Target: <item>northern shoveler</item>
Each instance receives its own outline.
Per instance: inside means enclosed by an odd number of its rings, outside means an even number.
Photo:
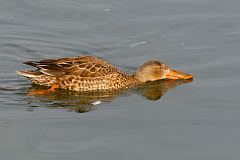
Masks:
[[[163,63],[158,61],[152,60],[148,61],[138,68],[136,72],[132,74],[128,74],[121,71],[106,61],[92,56],[77,56],[79,57],[74,57],[54,59],[47,59],[40,61],[30,61],[23,63],[38,68],[35,70],[17,71],[18,74],[26,77],[32,81],[32,83],[51,87],[47,90],[43,91],[36,91],[32,94],[45,94],[54,91],[58,88],[71,90],[74,91],[86,91],[107,90],[111,90],[123,88],[127,88],[133,86],[149,81],[154,81],[162,79],[192,79],[192,75],[175,70],[168,67]]]

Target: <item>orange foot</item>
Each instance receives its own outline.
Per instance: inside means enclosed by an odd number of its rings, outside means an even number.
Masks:
[[[59,86],[58,84],[54,84],[47,90],[33,90],[28,93],[28,95],[42,95],[47,94],[53,92],[60,87]]]

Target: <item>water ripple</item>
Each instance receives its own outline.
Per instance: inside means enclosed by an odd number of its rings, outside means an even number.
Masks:
[[[235,63],[239,63],[240,61],[240,57],[233,57],[230,56],[226,57],[221,57],[214,60],[209,61],[205,63],[199,65],[195,65],[190,67],[191,70],[197,70],[206,68],[210,69],[208,68],[214,67],[233,64]]]

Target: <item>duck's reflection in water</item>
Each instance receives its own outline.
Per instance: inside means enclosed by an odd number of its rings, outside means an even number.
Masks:
[[[130,93],[136,93],[143,96],[149,100],[157,100],[161,98],[167,91],[183,84],[192,82],[192,80],[159,80],[161,81],[149,82],[142,85],[134,88],[122,90],[107,91],[87,92],[75,92],[63,90],[59,90],[45,95],[35,95],[34,97],[34,101],[38,101],[41,102],[41,107],[43,102],[45,106],[49,108],[60,108],[78,112],[80,113],[92,111],[96,109],[97,104],[110,102],[115,98],[121,95],[123,95],[128,91],[130,91]],[[41,86],[33,86],[29,89],[32,90],[41,88]],[[33,106],[36,107],[36,105]]]

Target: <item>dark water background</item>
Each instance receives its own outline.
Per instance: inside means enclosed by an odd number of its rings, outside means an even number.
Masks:
[[[240,104],[240,8],[240,1],[236,0],[133,0],[129,1],[105,0],[0,0],[0,155],[2,160],[41,160],[75,160],[79,159],[100,160],[121,160],[125,159],[138,160],[153,160],[157,159],[180,160],[200,160],[204,159],[215,160],[240,160]],[[81,113],[75,112],[73,108],[79,105],[75,102],[83,101],[75,96],[61,94],[65,99],[54,94],[44,97],[28,96],[27,91],[31,85],[27,80],[15,74],[16,70],[29,69],[21,63],[27,60],[38,60],[46,58],[83,55],[88,54],[104,58],[125,71],[132,71],[139,65],[151,58],[162,59],[170,66],[193,74],[195,78],[193,82],[179,86],[168,91],[158,100],[152,101],[145,98],[136,90],[130,90],[106,101],[98,100],[92,103],[90,108],[91,112]]]

